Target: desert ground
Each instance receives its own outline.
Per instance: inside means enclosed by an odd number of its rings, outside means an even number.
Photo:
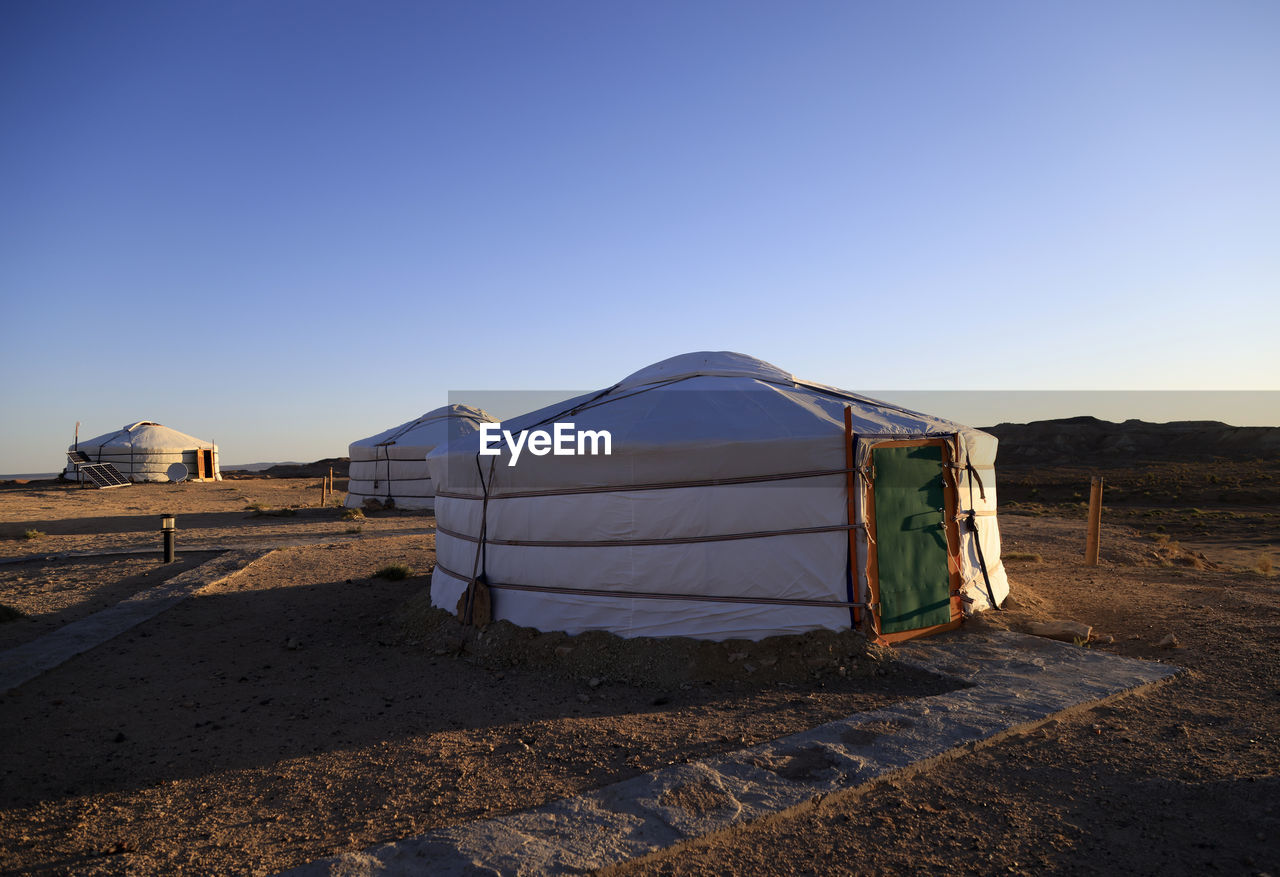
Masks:
[[[329,855],[543,803],[669,764],[763,741],[897,700],[939,693],[950,683],[899,665],[893,650],[833,636],[708,647],[496,630],[483,650],[427,608],[435,521],[428,513],[380,511],[359,515],[320,502],[319,478],[256,478],[96,491],[47,482],[0,485],[0,650],[14,647],[113,604],[234,547],[278,547],[240,573],[0,697],[0,870],[22,874],[267,874]],[[1280,873],[1280,579],[1276,575],[1280,465],[1260,463],[1180,470],[1145,466],[1109,472],[1101,565],[1082,565],[1088,471],[1066,468],[1002,472],[1001,528],[1013,592],[1008,609],[969,622],[1021,630],[1031,621],[1067,618],[1094,626],[1090,648],[1186,668],[1174,681],[1015,733],[986,747],[809,807],[610,869],[624,874]],[[161,564],[159,516],[178,515],[178,561]]]

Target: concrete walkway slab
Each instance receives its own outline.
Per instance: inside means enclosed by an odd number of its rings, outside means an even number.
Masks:
[[[274,549],[257,549],[228,551],[205,563],[174,576],[166,581],[94,614],[66,625],[35,640],[0,653],[0,693],[7,692],[78,655],[106,642],[164,611],[204,587],[229,578]]]
[[[900,646],[900,655],[908,664],[964,683],[961,689],[849,717],[761,745],[688,764],[676,765],[526,811],[440,829],[364,851],[318,861],[284,872],[291,877],[379,875],[541,875],[577,873],[613,865],[736,825],[798,808],[829,794],[851,794],[873,781],[898,772],[922,769],[937,759],[961,754],[1076,707],[1115,697],[1172,677],[1180,670],[1167,665],[1128,659],[1067,644],[1012,633],[968,631]]]
[[[268,545],[272,550],[279,548],[343,543],[404,536],[432,536],[436,531],[434,527],[379,530],[357,535],[337,534],[257,537],[249,536],[234,538],[200,539],[185,538],[180,546],[182,554],[258,549]],[[0,565],[123,556],[163,556],[163,551],[152,545],[145,546],[30,554],[0,558]]]

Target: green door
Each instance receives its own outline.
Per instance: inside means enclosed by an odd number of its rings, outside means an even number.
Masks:
[[[951,620],[950,578],[944,512],[944,490],[941,446],[926,446],[873,448],[875,540],[879,585],[881,633],[888,634],[944,624]]]

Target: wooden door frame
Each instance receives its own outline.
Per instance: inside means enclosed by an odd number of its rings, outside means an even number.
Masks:
[[[952,463],[951,441],[946,437],[933,438],[877,440],[863,439],[867,446],[866,464],[874,468],[874,450],[881,448],[937,446],[941,448],[944,504],[944,519],[947,544],[947,559],[950,587],[950,620],[945,623],[912,630],[884,634],[880,628],[880,585],[878,577],[878,549],[876,538],[874,479],[868,482],[869,489],[863,491],[864,503],[863,515],[868,539],[866,574],[872,612],[868,613],[871,634],[870,638],[875,642],[887,644],[914,639],[957,628],[964,621],[961,597],[962,583],[960,572],[960,538],[957,518],[958,498],[958,486]]]

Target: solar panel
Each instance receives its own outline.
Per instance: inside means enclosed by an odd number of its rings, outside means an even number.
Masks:
[[[110,463],[82,463],[76,467],[82,478],[82,482],[85,478],[96,487],[102,489],[124,486],[128,486],[130,482]]]

